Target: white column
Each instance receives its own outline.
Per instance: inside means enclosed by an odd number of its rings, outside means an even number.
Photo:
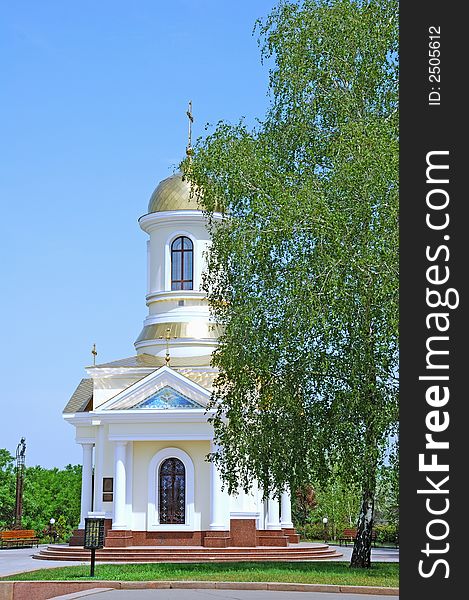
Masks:
[[[281,493],[281,528],[293,528],[291,508],[291,497],[289,492],[285,491]]]
[[[98,425],[97,438],[95,448],[95,470],[94,493],[95,494],[94,501],[94,510],[98,512],[103,511],[102,497],[103,493],[102,484],[103,486],[103,472],[104,450],[105,437],[104,434],[104,425]]]
[[[214,463],[210,461],[210,521],[209,530],[229,530],[230,526],[228,521],[229,505],[229,496],[225,489],[222,492],[222,480],[220,472]],[[211,440],[211,452],[215,452],[219,449]]]
[[[83,529],[85,525],[85,519],[91,510],[92,504],[92,461],[93,443],[82,443],[83,456],[82,463],[82,475],[81,498],[81,515],[79,528]]]
[[[266,526],[267,530],[281,530],[279,503],[278,499],[270,495],[268,499],[268,509],[267,524]]]
[[[128,442],[126,449],[126,522],[129,529],[132,529],[133,511],[133,442]]]
[[[114,513],[112,529],[127,529],[126,522],[126,441],[115,442],[115,459],[114,482]]]

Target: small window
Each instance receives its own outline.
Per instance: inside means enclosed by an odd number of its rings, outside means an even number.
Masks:
[[[103,502],[113,502],[113,478],[108,477],[104,477],[103,480]]]
[[[171,290],[193,290],[193,243],[187,236],[180,236],[174,240],[171,246]]]

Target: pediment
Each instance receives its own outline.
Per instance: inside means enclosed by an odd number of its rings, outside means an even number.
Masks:
[[[203,409],[204,406],[177,391],[173,388],[169,386],[166,386],[151,395],[150,396],[133,407],[133,409],[161,409],[165,410],[174,409]]]
[[[106,402],[98,408],[96,412],[107,411],[172,411],[182,411],[205,410],[210,397],[210,392],[183,375],[174,371],[170,368],[165,366],[141,379]]]

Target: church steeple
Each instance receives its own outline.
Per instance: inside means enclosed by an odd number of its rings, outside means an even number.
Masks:
[[[148,213],[139,219],[140,227],[149,235],[148,248],[148,286],[146,298],[149,313],[145,319],[143,329],[135,343],[138,354],[147,353],[165,357],[167,331],[170,330],[171,344],[171,361],[180,364],[182,360],[209,365],[211,354],[217,345],[218,329],[210,320],[209,308],[202,286],[202,277],[206,264],[205,252],[211,242],[204,214],[200,207],[188,181],[178,172],[159,183],[149,200]],[[192,102],[189,102],[187,113],[188,121],[188,143],[186,149],[189,158],[192,152]]]

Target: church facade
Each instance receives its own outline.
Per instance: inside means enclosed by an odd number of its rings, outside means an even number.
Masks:
[[[290,495],[284,492],[280,500],[272,497],[264,501],[262,491],[255,486],[250,492],[230,496],[222,487],[220,474],[215,465],[207,460],[207,455],[215,449],[208,405],[217,371],[211,366],[211,355],[217,344],[218,328],[210,319],[208,303],[201,289],[202,275],[206,267],[205,253],[211,242],[204,215],[181,173],[177,173],[159,183],[150,199],[147,213],[139,219],[140,226],[147,235],[147,315],[135,344],[134,356],[112,362],[90,366],[64,410],[63,417],[75,428],[76,442],[82,446],[83,460],[80,524],[71,541],[71,545],[83,545],[84,519],[89,515],[103,515],[106,523],[106,546],[187,545],[219,548],[234,546],[285,546],[299,541],[292,523]]]

